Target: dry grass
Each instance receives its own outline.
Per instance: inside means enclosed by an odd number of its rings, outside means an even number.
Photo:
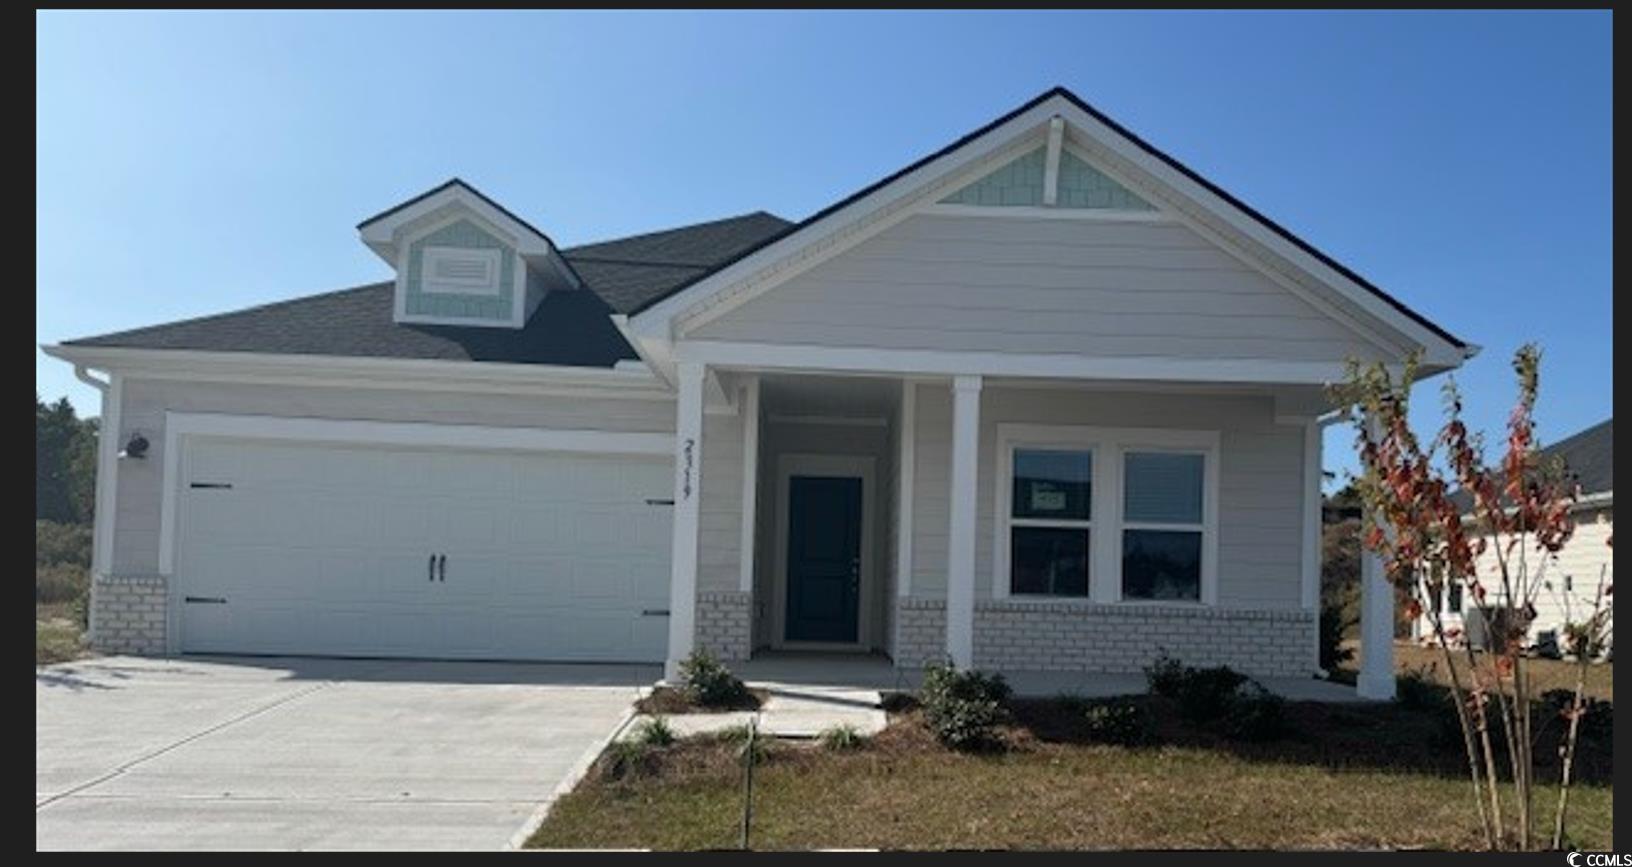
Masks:
[[[951,753],[936,744],[915,712],[895,715],[889,728],[858,751],[837,753],[778,741],[756,773],[752,846],[760,850],[871,847],[891,849],[1101,849],[1236,848],[1248,849],[1477,848],[1480,842],[1466,779],[1453,756],[1433,744],[1434,716],[1390,706],[1290,705],[1296,736],[1267,745],[1238,745],[1183,726],[1157,704],[1161,746],[1129,748],[1084,743],[1076,712],[1058,702],[1017,703],[1008,752],[984,757]],[[557,804],[529,845],[550,848],[643,847],[661,849],[735,848],[742,798],[740,763],[732,746],[691,739],[662,751],[644,774],[616,781],[594,774]],[[1582,848],[1612,849],[1612,804],[1607,743],[1591,762],[1591,781],[1572,796],[1572,834]]]
[[[1571,661],[1527,657],[1522,663],[1528,671],[1532,694],[1539,695],[1554,688],[1574,691],[1579,665]],[[1441,651],[1436,648],[1398,644],[1394,651],[1396,670],[1402,674],[1412,671],[1420,672],[1433,682],[1449,685]],[[1592,663],[1587,666],[1585,695],[1603,700],[1613,700],[1613,666],[1607,663]],[[1465,653],[1459,652],[1452,655],[1459,674],[1465,675],[1468,669]],[[1493,668],[1488,655],[1481,653],[1478,667],[1488,675]]]
[[[87,655],[83,632],[77,614],[70,605],[56,605],[36,604],[36,665],[42,665],[72,660]]]

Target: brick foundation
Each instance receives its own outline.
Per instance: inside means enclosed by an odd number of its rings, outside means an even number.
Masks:
[[[121,577],[117,576],[98,576],[92,582],[89,636],[90,647],[100,652],[145,655],[163,655],[166,651],[167,611],[167,580],[162,576]]]
[[[1132,673],[1141,671],[1162,651],[1188,665],[1228,665],[1247,674],[1269,677],[1304,677],[1315,671],[1315,635],[1319,625],[1313,612],[1218,608],[1003,601],[986,600],[975,603],[974,664],[981,669],[1020,671],[1058,670]],[[907,598],[897,600],[896,663],[907,668],[945,659],[945,602],[939,599]]]
[[[695,647],[708,651],[721,661],[743,661],[749,658],[751,651],[752,594],[743,592],[700,592],[697,597]]]

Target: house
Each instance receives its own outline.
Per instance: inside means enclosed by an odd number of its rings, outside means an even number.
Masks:
[[[569,249],[468,184],[454,180],[361,222],[360,239],[395,271],[387,282],[45,347],[104,392],[91,634],[99,648],[153,654],[198,652],[666,662],[669,671],[696,647],[733,661],[764,651],[877,652],[906,667],[940,659],[997,670],[1138,671],[1162,649],[1193,664],[1225,663],[1260,676],[1308,676],[1317,669],[1321,427],[1332,420],[1324,390],[1351,358],[1395,363],[1420,350],[1424,377],[1457,367],[1474,349],[1062,89],[1054,89],[796,224],[762,212]],[[1372,570],[1366,630],[1381,636],[1359,679],[1363,695],[1392,695],[1390,592]]]
[[[1613,579],[1612,548],[1609,543],[1613,530],[1613,427],[1611,418],[1548,446],[1539,453],[1542,461],[1562,460],[1568,477],[1578,485],[1581,493],[1572,511],[1576,527],[1572,536],[1561,549],[1529,564],[1529,576],[1541,582],[1533,600],[1537,615],[1528,626],[1527,642],[1538,647],[1568,651],[1565,625],[1583,623],[1592,614],[1601,578],[1606,589]],[[1446,629],[1465,629],[1477,642],[1480,632],[1477,618],[1467,615],[1478,610],[1459,586],[1452,586],[1429,604],[1438,604]],[[1488,591],[1499,586],[1498,545],[1489,545],[1476,562],[1476,569]],[[1413,623],[1413,632],[1419,640],[1433,637],[1431,612],[1425,609]],[[1462,490],[1451,496],[1460,507],[1472,512],[1472,496]],[[1528,558],[1538,557],[1533,545],[1524,550]]]

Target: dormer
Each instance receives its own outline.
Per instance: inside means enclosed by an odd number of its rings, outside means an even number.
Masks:
[[[358,224],[361,240],[396,271],[394,318],[399,323],[522,328],[548,292],[580,290],[580,282],[548,237],[461,180],[455,179]]]

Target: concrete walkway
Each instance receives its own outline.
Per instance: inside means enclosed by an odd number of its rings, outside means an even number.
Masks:
[[[564,781],[585,764],[626,717],[639,690],[661,675],[655,666],[550,665],[314,659],[110,657],[39,668],[36,675],[36,847],[43,850],[302,849],[501,849]]]
[[[860,734],[870,736],[883,730],[887,724],[887,715],[879,707],[880,695],[877,690],[847,687],[751,680],[748,686],[769,691],[769,697],[757,711],[738,711],[719,713],[692,713],[665,716],[665,720],[680,737],[721,731],[753,723],[760,734],[787,738],[812,739],[827,729],[846,725]],[[620,734],[620,739],[631,739],[648,715],[637,716]]]

